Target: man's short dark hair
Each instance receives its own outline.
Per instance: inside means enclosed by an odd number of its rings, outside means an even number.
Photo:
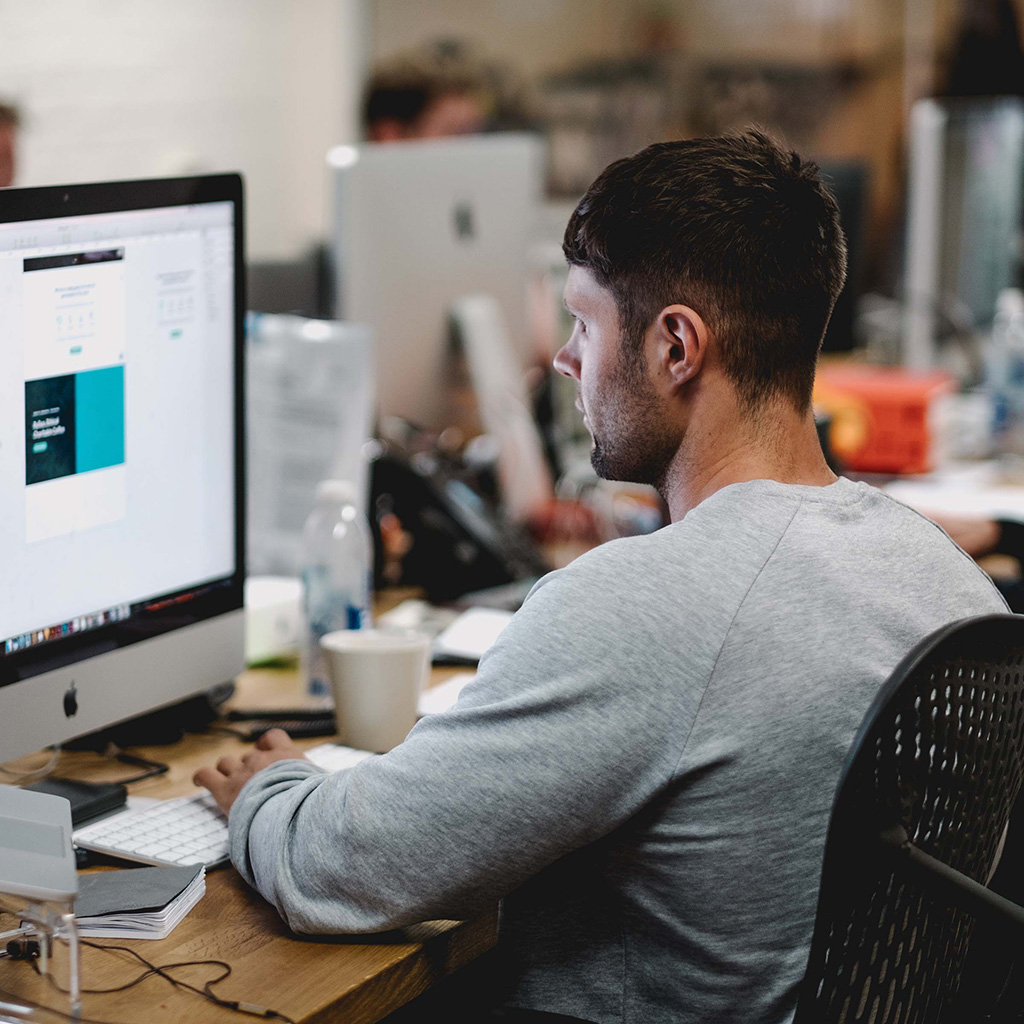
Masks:
[[[846,277],[846,247],[836,201],[822,181],[817,166],[788,151],[759,129],[719,137],[656,144],[609,166],[589,188],[569,220],[562,247],[569,263],[589,269],[616,299],[625,344],[638,352],[646,330],[663,307],[677,302],[691,307],[703,318],[721,346],[724,368],[748,411],[758,410],[770,398],[788,398],[800,413],[810,406],[817,355],[831,312]]]

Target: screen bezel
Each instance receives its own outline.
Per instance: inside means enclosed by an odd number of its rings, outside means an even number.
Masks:
[[[19,189],[0,189],[0,224],[231,201],[234,208],[234,304],[235,566],[232,575],[198,583],[193,588],[160,595],[146,595],[147,600],[164,606],[115,622],[7,654],[0,650],[0,687],[26,679],[243,608],[245,568],[245,409],[244,376],[245,288],[243,181],[238,173],[192,177],[83,184]],[[181,602],[174,599],[199,590],[199,594]],[[82,609],[83,616],[99,609]],[[37,628],[42,629],[55,623],[40,623]]]

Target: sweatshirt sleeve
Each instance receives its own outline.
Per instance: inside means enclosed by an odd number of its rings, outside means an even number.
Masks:
[[[643,619],[622,598],[614,563],[593,559],[544,578],[482,661],[477,676],[447,713],[425,717],[396,749],[332,775],[301,761],[278,762],[253,777],[241,792],[230,814],[231,856],[236,867],[278,910],[293,930],[305,933],[368,933],[435,918],[463,918],[480,912],[556,859],[609,833],[651,799],[671,779],[707,678],[699,660],[665,647],[676,631],[648,613]],[[672,679],[665,678],[665,665],[679,664]]]

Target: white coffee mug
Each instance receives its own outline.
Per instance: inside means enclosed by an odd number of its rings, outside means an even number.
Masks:
[[[337,728],[342,743],[360,749],[383,753],[401,743],[416,722],[419,697],[429,671],[431,640],[427,635],[413,631],[367,629],[332,632],[321,639],[333,693]]]

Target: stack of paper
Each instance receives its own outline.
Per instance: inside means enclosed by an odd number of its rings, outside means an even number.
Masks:
[[[419,699],[418,710],[419,717],[446,711],[455,704],[463,688],[475,679],[476,674],[471,672],[460,672],[438,685],[424,690]]]
[[[318,766],[329,772],[334,772],[346,769],[353,766],[368,757],[374,756],[371,752],[331,743],[325,743],[309,749],[304,752],[306,758]]]
[[[463,613],[435,639],[433,646],[433,657],[435,661],[463,662],[476,663],[496,640],[505,627],[513,617],[514,613],[484,608],[474,608]]]
[[[79,934],[84,937],[161,939],[167,936],[199,901],[205,893],[205,869],[202,864],[181,867],[154,867],[122,870],[80,875],[78,895],[75,906]]]

